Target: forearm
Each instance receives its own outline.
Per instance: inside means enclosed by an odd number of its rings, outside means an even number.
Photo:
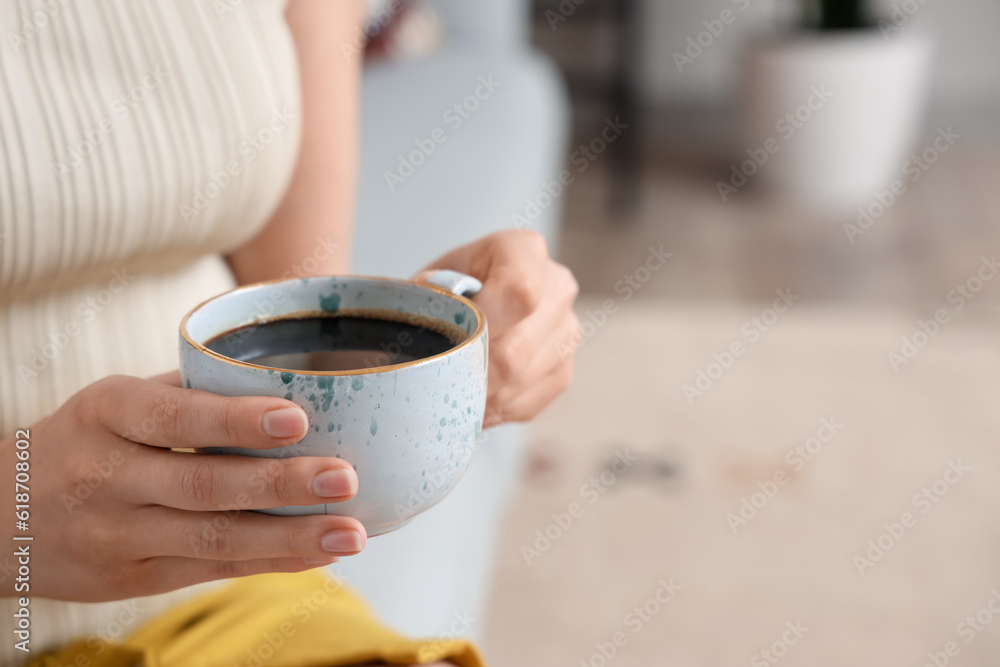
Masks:
[[[281,204],[261,233],[226,258],[240,284],[287,276],[290,272],[296,275],[345,273],[348,269],[356,183],[360,55],[346,56],[340,45],[354,43],[356,29],[363,21],[363,3],[358,0],[292,0],[287,11],[287,19],[295,41],[299,61],[302,95],[302,141],[295,174]]]

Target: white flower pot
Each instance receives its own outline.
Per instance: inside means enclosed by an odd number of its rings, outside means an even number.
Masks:
[[[923,34],[900,32],[886,37],[874,29],[848,32],[804,34],[784,39],[755,42],[746,51],[743,85],[744,151],[739,162],[755,155],[759,164],[763,147],[768,157],[752,177],[785,194],[825,207],[848,208],[870,200],[876,190],[897,177],[918,136],[923,119],[932,49],[931,40]]]

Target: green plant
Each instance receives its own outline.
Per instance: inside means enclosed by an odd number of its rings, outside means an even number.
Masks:
[[[817,30],[846,30],[862,28],[870,26],[871,22],[866,19],[864,8],[864,0],[801,0],[803,4],[803,22],[806,27]]]

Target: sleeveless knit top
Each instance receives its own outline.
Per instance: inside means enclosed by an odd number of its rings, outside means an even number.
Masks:
[[[55,410],[77,390],[109,374],[152,375],[177,368],[177,328],[182,315],[197,303],[235,285],[222,255],[254,237],[277,207],[294,171],[301,129],[301,111],[296,53],[284,15],[285,0],[3,0],[0,4],[0,437],[5,438]],[[194,589],[127,602],[80,604],[32,598],[32,655],[83,634],[119,638]],[[12,633],[4,629],[0,665],[17,665],[30,656],[13,649]],[[14,576],[13,547],[0,546],[0,577]],[[13,600],[0,600],[0,628],[10,628]]]

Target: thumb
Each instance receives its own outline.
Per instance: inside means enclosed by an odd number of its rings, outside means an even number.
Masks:
[[[425,269],[416,274],[413,279],[416,282],[427,282],[429,278],[439,271],[439,269]]]

